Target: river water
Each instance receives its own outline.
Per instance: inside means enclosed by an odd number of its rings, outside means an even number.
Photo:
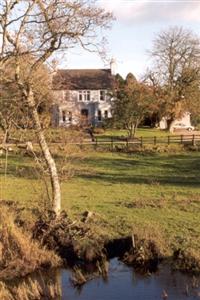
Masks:
[[[199,285],[200,279],[176,272],[171,272],[169,267],[165,266],[161,266],[159,271],[150,276],[142,276],[135,272],[132,268],[128,267],[116,259],[110,261],[108,280],[103,280],[103,278],[96,278],[88,282],[79,289],[73,288],[70,282],[70,272],[65,270],[61,270],[62,300],[160,300],[164,299],[171,300],[193,300],[200,299],[200,289]]]
[[[200,277],[189,276],[189,275],[171,271],[169,266],[165,265],[161,265],[156,273],[149,275],[142,275],[134,271],[134,269],[125,265],[116,259],[112,259],[109,264],[109,270],[107,278],[97,277],[87,282],[79,288],[75,288],[72,283],[72,272],[66,269],[53,271],[42,273],[36,273],[22,280],[19,280],[15,282],[11,281],[7,288],[13,288],[16,293],[16,288],[22,287],[21,291],[26,292],[22,296],[21,292],[17,296],[14,292],[15,298],[13,299],[22,300],[26,299],[55,300],[164,300],[200,300]],[[33,294],[29,290],[37,285],[39,293],[42,297],[39,296],[30,298],[28,296]],[[36,289],[34,288],[33,292],[34,294]],[[54,295],[60,295],[59,297]]]

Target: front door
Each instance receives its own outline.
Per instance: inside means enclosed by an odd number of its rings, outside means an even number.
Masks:
[[[89,114],[88,109],[82,109],[81,112],[81,120],[83,125],[87,125],[88,124],[88,120]]]

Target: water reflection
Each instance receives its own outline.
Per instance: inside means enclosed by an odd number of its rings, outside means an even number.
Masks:
[[[45,273],[39,273],[27,278],[23,281],[16,281],[8,284],[9,290],[15,293],[15,299],[37,299],[70,300],[146,300],[160,300],[164,299],[173,300],[195,300],[200,299],[200,278],[192,277],[176,272],[171,272],[168,266],[162,266],[159,271],[152,275],[146,276],[137,273],[131,268],[126,266],[116,259],[110,261],[108,276],[106,277],[100,277],[90,280],[79,289],[75,288],[74,287],[70,279],[72,274],[69,270],[51,271],[51,274]],[[7,300],[14,299],[12,298],[4,298]],[[34,292],[37,297],[34,298]],[[4,299],[2,296],[0,299]]]
[[[175,300],[193,300],[200,299],[200,295],[199,280],[176,272],[170,272],[168,267],[164,266],[156,273],[150,276],[145,276],[135,273],[133,269],[128,267],[114,259],[110,262],[109,275],[107,280],[103,280],[102,278],[96,278],[86,283],[81,290],[73,289],[69,281],[70,275],[66,270],[62,270],[62,299],[65,300],[132,300],[134,299],[139,300],[160,300],[164,299]],[[194,280],[199,281],[194,285]],[[166,291],[167,298],[164,298],[165,293]]]

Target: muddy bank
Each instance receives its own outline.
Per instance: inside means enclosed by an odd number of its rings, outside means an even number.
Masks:
[[[113,239],[109,239],[104,236],[96,234],[93,229],[95,225],[95,218],[96,216],[89,212],[84,213],[80,221],[72,222],[68,217],[66,212],[62,212],[59,218],[55,218],[50,212],[45,218],[42,215],[35,224],[33,228],[33,238],[38,240],[49,249],[55,249],[57,253],[61,256],[66,266],[82,268],[91,263],[95,264],[101,273],[106,273],[106,269],[105,262],[110,259],[117,257],[126,264],[144,273],[152,272],[156,270],[161,261],[166,260],[170,264],[173,269],[184,271],[190,271],[191,273],[200,274],[200,265],[199,258],[192,253],[192,251],[175,250],[170,257],[163,256],[163,252],[153,239],[144,239],[136,234],[134,235]],[[84,281],[83,277],[80,281]]]
[[[150,273],[156,270],[161,261],[167,260],[174,269],[184,271],[189,271],[195,273],[200,273],[200,263],[198,259],[192,252],[180,250],[175,250],[171,258],[164,256],[158,244],[156,244],[155,240],[142,238],[136,234],[124,237],[112,239],[108,238],[103,231],[97,231],[97,225],[99,225],[99,216],[91,212],[85,212],[81,215],[79,220],[72,221],[64,210],[58,218],[52,211],[41,212],[37,210],[32,211],[35,221],[31,224],[21,217],[21,209],[13,202],[1,202],[6,207],[7,213],[13,215],[13,226],[18,231],[25,233],[26,240],[29,235],[27,242],[31,245],[36,243],[41,252],[37,252],[35,248],[27,248],[26,244],[21,243],[17,244],[15,240],[18,235],[14,234],[8,239],[8,233],[4,237],[4,249],[8,249],[3,253],[8,253],[9,249],[15,247],[19,250],[13,254],[14,259],[10,259],[10,264],[5,264],[4,258],[0,257],[0,278],[22,277],[38,268],[50,268],[58,264],[59,259],[55,261],[55,265],[51,265],[53,260],[48,258],[49,253],[56,253],[62,260],[62,265],[66,267],[71,267],[74,271],[74,283],[80,285],[84,283],[89,279],[87,269],[88,267],[93,269],[93,276],[97,276],[100,274],[106,277],[108,272],[107,261],[112,258],[117,257],[128,265],[143,273]],[[39,253],[40,260],[35,259],[36,255],[30,255],[30,249],[34,253]],[[6,240],[13,241],[13,244],[6,244]],[[24,262],[21,257],[25,258]],[[101,222],[100,226],[104,226]]]

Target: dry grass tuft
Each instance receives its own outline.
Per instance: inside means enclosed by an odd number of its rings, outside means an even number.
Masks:
[[[14,222],[14,217],[12,213],[5,207],[1,207],[0,212],[0,279],[8,279],[16,277],[21,277],[26,275],[38,269],[43,268],[57,267],[60,263],[60,260],[53,252],[41,247],[37,242],[33,241],[27,233],[22,231],[22,229],[17,227]]]
[[[163,233],[159,225],[155,223],[154,223],[141,227],[137,227],[137,226],[133,228],[133,234],[139,238],[139,240],[142,240],[147,242],[153,242],[156,246],[159,252],[162,257],[166,257],[171,255],[170,246],[165,237],[164,232]]]
[[[200,268],[200,255],[199,251],[195,250],[191,248],[188,248],[188,249],[184,251],[179,249],[179,250],[175,252],[174,256],[175,262],[173,265],[174,269],[190,272],[199,274]]]
[[[47,299],[56,299],[61,296],[61,290],[60,281],[55,279],[56,280],[43,281],[45,280],[39,277],[38,279],[31,278],[27,278],[24,280],[20,282],[15,285],[9,285],[3,282],[0,282],[0,299],[6,300],[10,300],[21,299],[26,300]]]
[[[0,282],[0,299],[7,300],[14,300],[14,299],[9,290],[6,286],[6,284],[2,282]]]

